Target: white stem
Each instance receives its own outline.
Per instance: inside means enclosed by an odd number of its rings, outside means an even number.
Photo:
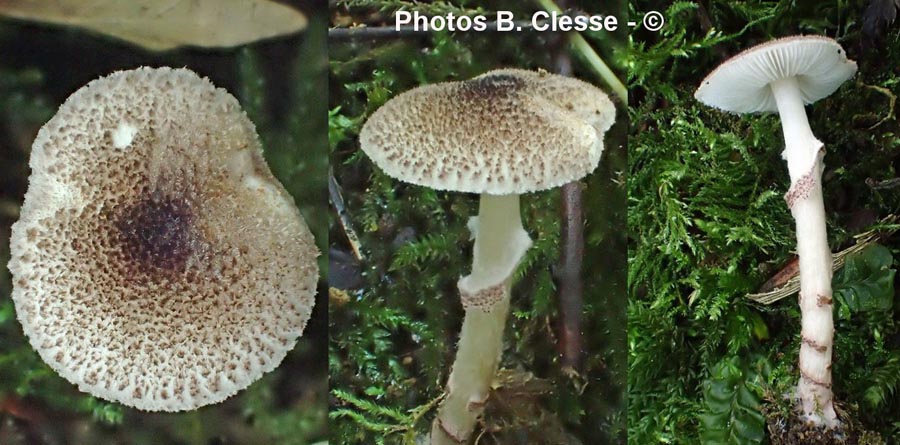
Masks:
[[[521,225],[518,195],[498,196],[482,195],[478,217],[470,221],[470,229],[475,237],[473,269],[471,274],[460,279],[458,284],[466,311],[459,342],[457,355],[446,388],[446,397],[440,407],[432,428],[431,445],[456,445],[468,441],[483,410],[498,366],[502,349],[502,338],[509,307],[509,289],[513,272],[532,242]]]
[[[792,184],[786,198],[796,224],[797,244],[800,271],[801,343],[799,365],[801,375],[798,387],[798,394],[804,415],[808,421],[831,428],[839,426],[833,403],[831,366],[834,330],[831,281],[832,277],[832,255],[827,243],[826,222],[821,181],[824,152],[823,144],[815,138],[810,129],[799,88],[795,78],[786,78],[771,84],[781,118],[786,146],[782,156],[787,162]]]

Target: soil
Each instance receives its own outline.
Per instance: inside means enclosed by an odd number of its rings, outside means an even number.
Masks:
[[[796,413],[792,413],[789,418],[785,418],[783,414],[770,412],[767,416],[767,425],[771,445],[885,445],[884,441],[879,434],[861,429],[858,424],[845,418],[847,413],[841,416],[842,424],[840,428],[826,430],[822,427],[814,425],[799,418]]]

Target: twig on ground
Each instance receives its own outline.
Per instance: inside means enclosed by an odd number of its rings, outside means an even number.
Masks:
[[[885,180],[878,181],[873,178],[866,178],[865,182],[867,186],[874,190],[895,188],[900,186],[900,178],[893,178]]]
[[[386,26],[369,26],[341,27],[329,28],[327,38],[337,40],[391,39],[429,35],[433,33],[432,29],[427,29],[410,25],[403,25],[399,26],[391,25]],[[535,25],[530,21],[522,21],[514,21],[516,31],[531,31]],[[495,21],[487,21],[485,30],[480,32],[505,32],[498,29],[498,23]],[[459,31],[462,32],[472,32],[470,31]],[[543,23],[542,20],[537,23]]]
[[[897,231],[899,227],[895,225],[898,219],[896,215],[890,215],[879,222],[879,227],[855,236],[856,241],[854,245],[833,255],[833,271],[837,271],[843,267],[847,256],[861,251],[871,244],[888,237]],[[769,305],[798,292],[800,288],[799,277],[799,271],[796,267],[785,273],[780,272],[775,275],[783,285],[767,292],[747,294],[746,298],[765,305]],[[768,280],[764,288],[772,286],[773,279]],[[691,294],[691,301],[695,299],[695,294]],[[889,226],[885,230],[883,226]],[[791,267],[789,262],[787,268]]]
[[[345,234],[352,250],[357,260],[362,261],[365,259],[365,255],[363,254],[360,241],[352,227],[352,223],[348,214],[347,215],[345,204],[338,184],[332,170],[329,170],[328,182],[329,200],[337,213],[341,228]]]
[[[895,112],[897,97],[888,89],[880,86],[861,83],[864,87],[877,92],[887,97],[889,101],[888,112],[884,118],[868,128],[870,130],[874,129],[886,122],[895,118]]]

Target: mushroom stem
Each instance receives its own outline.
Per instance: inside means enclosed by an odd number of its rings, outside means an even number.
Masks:
[[[465,443],[471,435],[488,399],[491,385],[498,366],[502,349],[502,338],[510,303],[509,292],[513,272],[532,242],[521,225],[518,195],[497,196],[482,194],[480,204],[479,216],[468,222],[475,239],[472,274],[460,279],[458,284],[465,312],[456,358],[446,388],[446,397],[440,407],[432,428],[431,445]]]
[[[523,254],[531,246],[531,241],[521,222],[519,195],[496,195],[482,194],[480,200],[479,215],[468,223],[475,239],[473,264],[471,274],[463,279],[472,291],[495,285],[509,276],[518,264]]]
[[[786,147],[782,154],[787,163],[792,185],[809,173],[812,167],[816,162],[816,158],[823,144],[815,138],[809,125],[799,86],[795,77],[776,80],[770,84],[779,111]]]
[[[490,392],[490,387],[497,369],[502,349],[502,338],[509,307],[509,286],[504,284],[504,297],[489,312],[475,307],[466,310],[461,332],[457,355],[446,388],[446,397],[439,408],[438,415],[433,424],[431,445],[436,445],[465,443],[473,432],[478,419],[483,411]]]
[[[832,255],[827,241],[825,213],[821,182],[824,152],[823,144],[815,138],[809,126],[798,84],[795,77],[774,81],[771,85],[782,122],[786,147],[782,155],[786,159],[791,180],[791,186],[785,198],[795,220],[800,273],[801,341],[799,365],[801,375],[797,390],[803,414],[808,421],[831,428],[839,427],[839,423],[833,404],[831,367],[834,329],[831,281],[832,277]]]

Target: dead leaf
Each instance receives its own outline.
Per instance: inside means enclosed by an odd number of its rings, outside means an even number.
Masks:
[[[304,15],[293,8],[268,0],[140,0],[132,1],[110,0],[2,0],[0,4],[0,15],[20,19],[78,27],[124,40],[152,50],[165,50],[181,46],[216,47],[231,47],[262,39],[293,33],[305,28],[307,21]]]

